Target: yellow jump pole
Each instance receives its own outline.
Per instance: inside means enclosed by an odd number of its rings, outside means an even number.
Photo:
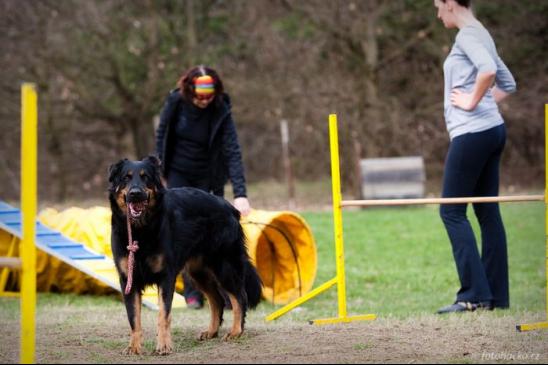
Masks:
[[[310,322],[318,325],[357,321],[360,320],[373,320],[377,316],[372,314],[348,317],[347,314],[346,289],[344,251],[342,211],[342,207],[341,203],[342,199],[340,176],[339,148],[337,118],[336,114],[329,114],[329,128],[331,160],[333,206],[334,237],[336,248],[336,263],[337,277],[336,277],[338,293],[338,318],[319,319]]]
[[[319,319],[310,321],[308,323],[318,325],[357,321],[358,320],[373,320],[377,315],[371,314],[349,317],[347,316],[346,297],[344,255],[342,217],[342,207],[341,203],[342,199],[340,180],[339,154],[338,143],[337,117],[334,113],[329,116],[329,127],[331,159],[334,225],[336,250],[336,260],[337,276],[323,284],[306,295],[290,303],[271,314],[266,317],[266,321],[271,321],[280,317],[296,307],[324,292],[333,286],[337,284],[338,292],[338,318]]]
[[[341,201],[342,199],[340,179],[340,167],[338,141],[338,134],[337,117],[334,113],[329,116],[329,127],[331,159],[333,213],[334,235],[336,250],[336,264],[338,296],[338,310],[339,318],[343,318],[347,316],[346,296],[345,266],[344,263],[344,250]]]
[[[545,221],[545,231],[546,249],[545,264],[546,286],[546,321],[537,323],[529,324],[524,324],[516,326],[518,331],[522,332],[540,329],[544,329],[548,328],[548,104],[545,104]]]
[[[297,299],[276,311],[269,315],[265,319],[266,321],[270,321],[274,320],[278,318],[304,303],[322,293],[332,287],[332,286],[337,284],[337,278],[333,278],[319,287],[313,290],[307,294]],[[314,322],[312,320],[311,324]]]
[[[339,289],[338,296],[339,294],[339,316],[341,316],[341,308],[344,310],[342,317],[346,317],[346,307],[344,289],[344,279],[343,282],[343,291],[341,297],[341,284],[340,286],[341,278],[339,260],[339,248],[338,245],[336,249],[337,253],[337,276],[321,285],[307,294],[293,301],[269,315],[264,319],[267,321],[272,321],[284,315],[293,309],[301,305],[332,287],[332,286],[337,285]],[[332,125],[334,125],[336,134],[336,115],[330,115],[329,120],[332,165],[333,167],[333,140],[338,144],[337,136],[333,139]],[[333,202],[334,212],[337,205],[339,210],[339,218],[340,216],[340,204],[336,203],[336,199],[334,196]],[[340,177],[337,183],[339,193],[338,200],[340,203]],[[338,146],[334,145],[337,151],[336,155],[337,157],[337,177],[338,175]],[[317,324],[316,321],[309,321],[310,324]],[[335,182],[333,182],[334,190],[334,193],[336,191]],[[341,228],[341,240],[342,238],[342,226]],[[343,268],[343,276],[344,274],[344,265]],[[341,306],[341,300],[343,305],[342,308]]]
[[[517,325],[516,328],[518,331],[522,332],[540,329],[544,329],[548,328],[548,104],[545,104],[545,196],[545,229],[546,251],[545,261],[546,289],[546,321],[537,323]]]
[[[20,254],[22,262],[22,275],[20,296],[21,300],[21,338],[20,359],[21,363],[35,363],[35,322],[36,300],[36,250],[35,245],[37,198],[37,95],[34,84],[26,83],[22,85],[22,117],[21,152],[21,193],[23,236],[20,246]]]
[[[545,104],[545,215],[546,223],[545,221],[546,244],[545,271],[546,281],[546,304],[546,320],[548,321],[548,104]],[[544,328],[548,328],[548,322],[545,322],[544,323]]]

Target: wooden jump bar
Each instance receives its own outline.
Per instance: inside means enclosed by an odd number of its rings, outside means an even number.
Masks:
[[[13,269],[20,269],[21,267],[21,262],[20,258],[6,257],[0,257],[0,267],[5,267]]]
[[[390,199],[368,200],[353,200],[341,201],[341,207],[362,206],[384,206],[407,205],[447,204],[479,203],[511,202],[545,201],[545,195],[523,195],[521,196],[506,196],[484,197],[471,197],[449,198],[431,198],[409,199]]]

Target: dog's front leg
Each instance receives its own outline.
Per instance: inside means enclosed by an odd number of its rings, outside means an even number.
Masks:
[[[130,339],[128,347],[124,351],[124,353],[130,355],[134,354],[138,355],[142,353],[143,335],[141,323],[141,308],[142,300],[140,291],[133,291],[128,295],[124,295],[124,301],[126,308],[126,310],[131,329]]]
[[[158,289],[159,305],[159,310],[157,326],[158,333],[157,336],[157,344],[155,353],[159,355],[167,355],[173,352],[173,348],[171,334],[171,310],[175,286],[175,280],[166,280],[160,284]]]

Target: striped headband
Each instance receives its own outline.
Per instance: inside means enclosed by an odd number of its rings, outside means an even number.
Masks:
[[[203,95],[210,95],[214,93],[215,91],[213,78],[209,75],[204,75],[196,78],[194,82],[194,89],[196,94]]]

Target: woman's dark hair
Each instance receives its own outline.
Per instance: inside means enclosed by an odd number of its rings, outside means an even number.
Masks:
[[[183,76],[179,79],[178,84],[181,93],[184,100],[190,103],[195,95],[195,89],[194,80],[198,77],[208,75],[212,77],[214,82],[214,102],[217,106],[221,104],[223,100],[224,87],[222,81],[217,73],[214,69],[201,65],[192,68],[183,74]]]
[[[471,4],[471,0],[455,0],[459,5],[464,7],[469,8]],[[445,3],[448,1],[446,0],[441,0]]]

